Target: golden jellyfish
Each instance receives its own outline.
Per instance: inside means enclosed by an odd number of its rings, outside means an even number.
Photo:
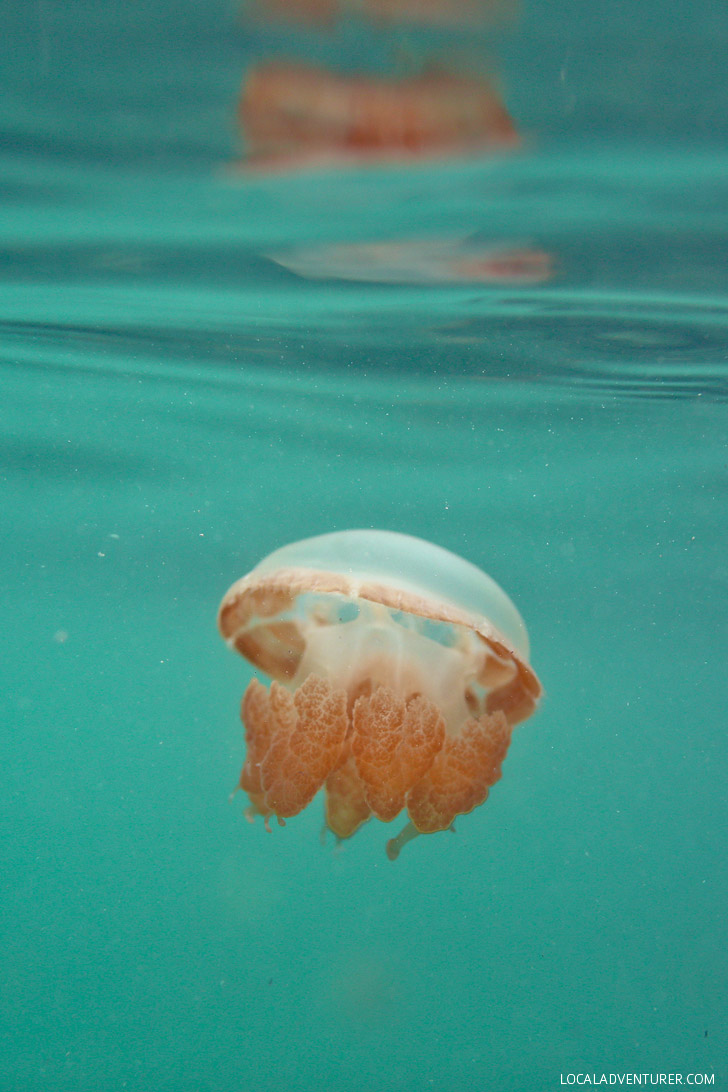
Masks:
[[[450,829],[456,817],[482,804],[500,775],[514,726],[535,712],[542,686],[528,662],[529,642],[523,619],[504,591],[486,573],[445,549],[405,534],[372,530],[352,530],[324,535],[287,545],[268,556],[224,595],[217,621],[225,642],[272,679],[269,689],[254,677],[243,696],[241,713],[248,750],[238,786],[250,797],[248,816],[278,817],[279,824],[300,813],[323,787],[327,827],[341,840],[349,837],[372,816],[389,823],[405,808],[410,821],[386,847],[391,860],[413,836]]]
[[[252,67],[246,75],[237,112],[246,146],[243,164],[245,168],[266,171],[409,162],[513,150],[519,143],[519,136],[497,90],[487,80],[435,71],[400,80],[338,74],[308,65],[272,61]]]
[[[363,282],[405,284],[484,283],[537,284],[552,277],[552,263],[549,253],[528,247],[481,243],[477,239],[444,238],[406,239],[294,248],[282,251],[269,252],[266,257],[306,279],[336,279]]]
[[[347,17],[368,18],[374,23],[390,23],[419,24],[452,27],[468,27],[489,26],[516,16],[518,6],[515,0],[249,0],[244,6],[245,12],[259,18],[327,26]]]

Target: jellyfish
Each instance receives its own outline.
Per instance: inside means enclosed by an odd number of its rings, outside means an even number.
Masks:
[[[396,23],[432,25],[450,27],[474,27],[491,25],[513,17],[518,6],[515,0],[248,0],[245,11],[259,18],[329,26],[339,19],[354,15],[359,18],[369,18],[375,23]]]
[[[469,562],[440,547],[407,535],[379,530],[351,530],[318,536],[278,548],[228,590],[219,608],[218,625],[225,642],[272,679],[270,689],[254,677],[244,693],[241,710],[247,753],[238,785],[249,797],[248,817],[263,816],[267,829],[273,815],[282,826],[324,790],[326,825],[338,839],[347,839],[371,817],[390,823],[405,809],[409,822],[386,846],[391,860],[412,837],[451,829],[455,819],[481,805],[500,776],[514,726],[535,712],[542,688],[529,663],[529,642],[525,625],[514,604],[494,580]]]
[[[338,74],[308,65],[271,61],[253,66],[246,75],[237,112],[246,145],[244,167],[263,171],[411,161],[511,150],[519,144],[519,136],[497,90],[487,80],[434,71],[401,80]]]
[[[552,275],[551,259],[549,253],[523,245],[483,244],[478,239],[444,238],[426,239],[409,238],[350,244],[331,244],[269,252],[266,257],[300,276],[309,279],[338,279],[352,281],[407,284],[486,283],[534,284],[548,280]]]

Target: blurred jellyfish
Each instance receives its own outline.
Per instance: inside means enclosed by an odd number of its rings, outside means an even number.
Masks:
[[[245,142],[244,167],[266,170],[284,170],[352,164],[414,161],[513,149],[519,142],[515,127],[495,88],[487,79],[433,71],[409,79],[390,79],[336,74],[313,66],[272,61],[254,66],[246,75],[239,105],[239,118]]]
[[[347,18],[367,19],[375,23],[404,23],[454,27],[491,25],[513,17],[518,6],[515,0],[249,0],[243,6],[245,13],[261,19],[326,26]]]
[[[402,284],[482,283],[532,284],[544,282],[552,276],[551,256],[544,251],[524,245],[484,244],[476,240],[456,238],[432,239],[410,239],[303,247],[267,253],[267,257],[300,276],[309,279],[336,279],[349,281]]]

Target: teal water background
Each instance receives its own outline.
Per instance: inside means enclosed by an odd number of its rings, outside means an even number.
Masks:
[[[517,157],[428,166],[244,178],[228,169],[238,150],[232,119],[241,73],[252,55],[282,46],[279,34],[245,36],[233,10],[221,4],[68,4],[6,4],[0,20],[6,43],[0,327],[1,490],[2,958],[0,1085],[1,1092],[334,1092],[548,1092],[570,1073],[707,1073],[726,1088],[726,742],[728,376],[726,11],[720,4],[604,5],[532,4],[498,46],[507,101],[529,141]],[[241,799],[228,803],[245,754],[237,704],[251,673],[218,639],[214,615],[224,590],[273,548],[308,535],[367,525],[403,531],[446,546],[487,570],[524,613],[547,698],[535,717],[517,729],[503,775],[487,803],[446,834],[416,840],[393,865],[383,852],[391,830],[373,821],[341,848],[321,844],[319,802],[272,834],[243,820]],[[286,247],[443,236],[535,246],[553,255],[555,278],[543,285],[407,285],[302,279],[265,256]],[[324,56],[338,46],[312,39],[305,47]]]

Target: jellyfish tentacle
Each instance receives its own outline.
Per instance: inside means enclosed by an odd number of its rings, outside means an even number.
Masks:
[[[256,680],[252,681],[242,702],[248,753],[239,784],[248,794],[255,810],[267,817],[274,813],[280,820],[297,814],[311,801],[339,761],[347,729],[346,692],[342,689],[336,689],[327,681],[312,673],[293,695],[274,680],[269,692]]]
[[[364,786],[357,772],[355,760],[348,742],[345,746],[344,759],[341,763],[329,776],[326,781],[326,820],[328,828],[340,839],[345,839],[354,834],[370,817],[371,811],[366,799]]]
[[[248,822],[253,822],[256,814],[262,815],[266,821],[271,813],[265,801],[261,775],[262,762],[270,747],[274,732],[267,690],[257,679],[253,679],[246,690],[241,705],[241,718],[245,727],[246,749],[246,760],[240,775],[239,786],[249,796],[250,806],[245,813]]]
[[[500,711],[475,718],[468,718],[458,734],[448,738],[429,770],[407,795],[408,814],[420,833],[430,833],[447,829],[458,814],[466,814],[484,802],[492,786],[501,777],[501,767],[510,743],[511,730],[504,713]]]
[[[445,725],[437,706],[425,696],[417,695],[405,700],[399,699],[389,687],[379,686],[368,696],[359,696],[353,708],[351,746],[359,776],[365,788],[365,796],[371,810],[380,820],[391,821],[404,807],[407,793],[429,769],[442,746],[445,736]]]
[[[398,835],[387,842],[386,847],[386,853],[389,860],[393,861],[397,859],[403,847],[409,842],[419,836],[421,832],[417,828],[410,820],[402,829]]]

